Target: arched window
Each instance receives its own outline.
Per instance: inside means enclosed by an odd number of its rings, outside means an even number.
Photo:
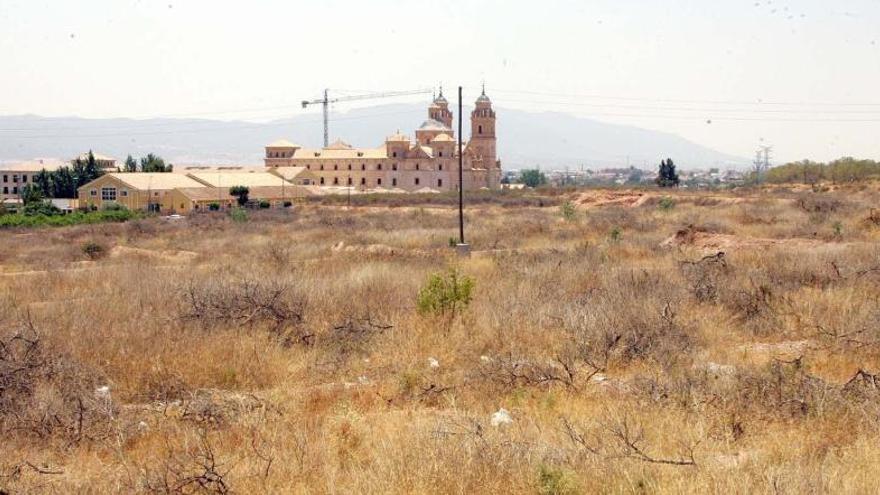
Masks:
[[[478,134],[482,134],[482,125],[479,125],[478,128]]]
[[[362,164],[361,167],[362,171],[365,171],[366,169],[366,168],[365,164]]]
[[[417,176],[414,180],[414,184],[417,185],[421,184],[420,183],[420,180]]]
[[[443,169],[443,165],[441,164],[438,165],[440,171],[444,170]]]
[[[377,170],[382,170],[382,165],[380,162],[377,166]]]
[[[320,170],[324,171],[322,170],[324,170],[324,166],[322,163],[320,166]]]
[[[350,176],[347,181],[348,185],[351,186],[352,184],[352,179]]]
[[[348,164],[348,170],[352,170],[352,164]]]
[[[366,185],[366,179],[367,178],[363,177],[361,179],[361,185]]]
[[[382,182],[382,179],[381,178],[377,178],[377,185],[381,186]]]
[[[392,154],[393,157],[397,157],[397,153],[395,150]]]
[[[324,177],[320,177],[320,185],[324,185],[325,183],[325,179]]]
[[[392,178],[392,186],[397,186],[397,178]]]
[[[443,183],[442,184],[442,179],[438,179],[437,181],[437,185],[438,187],[442,187]]]
[[[310,170],[310,164],[307,164],[307,170]]]
[[[439,151],[439,157],[443,157],[443,152],[441,151]]]
[[[334,164],[334,170],[338,170],[338,164]]]
[[[418,170],[416,171],[420,170],[420,166],[417,162],[415,165],[415,170]]]
[[[338,177],[334,177],[333,183],[335,184],[333,185],[337,185],[339,184],[339,180]]]
[[[392,164],[392,170],[395,171],[398,169],[397,163],[393,163],[395,164]]]

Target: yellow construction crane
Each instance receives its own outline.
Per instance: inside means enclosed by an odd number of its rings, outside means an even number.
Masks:
[[[351,101],[383,98],[412,95],[433,93],[433,89],[420,89],[416,90],[376,93],[360,95],[344,96],[330,99],[329,94],[329,89],[324,89],[323,98],[309,101],[307,100],[302,101],[302,107],[306,108],[310,105],[319,104],[323,105],[324,147],[329,146],[329,106],[331,103]]]

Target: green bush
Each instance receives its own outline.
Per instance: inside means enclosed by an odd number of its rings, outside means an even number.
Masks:
[[[435,273],[430,275],[426,283],[419,292],[417,303],[419,313],[425,315],[429,314],[454,316],[464,310],[472,300],[472,294],[475,283],[474,278],[464,275],[460,275],[457,270],[451,269],[445,273]]]
[[[284,208],[288,208],[292,206],[293,203],[291,201],[287,200],[283,202],[283,206]]]
[[[623,233],[621,228],[617,227],[613,227],[609,233],[609,239],[610,241],[615,243],[619,242],[622,238]]]
[[[541,464],[538,470],[538,493],[542,495],[573,495],[580,493],[580,489],[572,474],[562,469]]]
[[[22,228],[52,226],[67,226],[81,224],[93,224],[109,222],[124,222],[131,219],[143,217],[143,215],[126,210],[117,211],[83,212],[79,211],[64,215],[47,215],[43,214],[29,215],[21,213],[0,216],[0,228]]]
[[[83,253],[87,255],[89,259],[94,260],[104,256],[106,252],[104,246],[93,241],[88,241],[82,245],[81,249]]]
[[[263,209],[267,209],[271,207],[271,203],[270,202],[265,200],[261,200],[259,203],[259,208]]]
[[[60,209],[55,207],[50,201],[42,201],[30,202],[23,207],[22,214],[29,216],[35,216],[39,215],[50,216],[60,215],[62,213]]]
[[[560,213],[563,218],[567,221],[573,221],[576,216],[576,209],[574,203],[567,201],[560,206]]]
[[[230,211],[230,216],[234,222],[241,223],[247,222],[248,216],[246,210],[240,207],[234,208]]]
[[[220,209],[220,204],[216,202],[213,202],[208,205],[209,212],[210,211],[219,211]]]
[[[104,211],[122,211],[128,209],[124,205],[117,203],[111,202],[107,202],[102,205],[101,210]]]
[[[658,205],[659,210],[668,211],[675,207],[675,202],[672,198],[668,196],[663,196],[665,197],[660,198]]]

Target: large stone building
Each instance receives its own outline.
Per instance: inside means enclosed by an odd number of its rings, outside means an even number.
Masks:
[[[399,132],[387,138],[382,147],[363,149],[355,148],[340,140],[324,148],[308,149],[285,140],[277,141],[266,146],[265,165],[270,168],[304,167],[314,175],[318,186],[353,187],[360,190],[398,189],[408,191],[442,191],[457,190],[459,181],[457,145],[453,128],[453,115],[441,91],[428,110],[428,119],[415,132],[415,140]],[[471,139],[463,147],[463,177],[465,190],[485,188],[496,189],[500,187],[501,165],[496,153],[495,112],[485,90],[477,100],[471,116]]]

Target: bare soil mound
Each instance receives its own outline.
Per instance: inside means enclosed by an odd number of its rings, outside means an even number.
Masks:
[[[819,240],[799,238],[777,239],[748,237],[735,235],[709,232],[692,225],[678,231],[660,244],[665,247],[692,247],[710,250],[750,249],[784,245],[788,247],[817,247],[828,243]]]
[[[110,258],[131,257],[136,257],[156,261],[161,261],[179,263],[187,262],[197,257],[199,254],[191,251],[181,251],[167,250],[157,251],[139,248],[124,246],[116,246],[111,249],[110,254]]]

